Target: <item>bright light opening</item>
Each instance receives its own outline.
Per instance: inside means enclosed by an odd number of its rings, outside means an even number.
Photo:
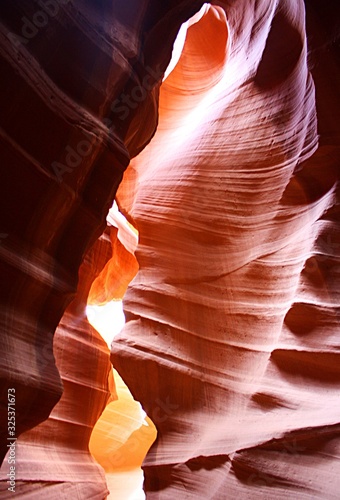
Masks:
[[[123,304],[121,300],[113,300],[104,305],[88,305],[86,309],[87,316],[89,323],[100,333],[110,349],[113,340],[120,332],[123,328],[125,324],[125,316],[123,310]]]
[[[191,18],[187,22],[183,23],[179,31],[173,46],[172,56],[169,64],[164,74],[163,81],[168,77],[173,70],[177,64],[181,56],[185,43],[187,31],[190,26],[194,24],[199,22],[199,21],[203,16],[206,12],[210,4],[206,3],[202,7],[199,12],[198,12]]]
[[[108,403],[92,432],[89,447],[92,455],[105,470],[107,483],[110,493],[108,499],[116,499],[144,500],[142,462],[148,450],[156,437],[156,429],[152,422],[147,416],[140,403],[134,400],[128,388],[117,372],[113,370],[116,391],[118,399]],[[112,245],[113,255],[104,271],[104,278],[98,281],[91,298],[93,303],[87,305],[86,312],[89,323],[96,329],[105,341],[110,350],[113,339],[121,332],[125,324],[125,318],[122,299],[129,282],[138,270],[138,264],[131,268],[131,264],[138,242],[138,233],[119,211],[118,207],[115,202],[107,217],[108,224],[119,231],[112,230]],[[97,304],[96,301],[103,300],[111,297],[115,298],[104,304]],[[126,262],[130,262],[130,270],[123,268]],[[106,293],[101,295],[104,288]]]

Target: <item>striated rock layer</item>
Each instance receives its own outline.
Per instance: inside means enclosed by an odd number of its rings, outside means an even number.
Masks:
[[[212,498],[337,498],[339,489],[339,417],[340,413],[339,304],[340,251],[338,206],[336,186],[339,161],[339,128],[325,118],[319,147],[314,84],[308,68],[304,3],[296,0],[255,1],[241,0],[206,6],[188,25],[183,49],[161,88],[159,103],[159,127],[153,140],[131,164],[117,193],[121,209],[131,215],[139,231],[140,243],[136,255],[141,269],[128,290],[124,302],[128,323],[112,345],[112,363],[157,426],[158,437],[144,461],[146,498]]]
[[[51,1],[5,0],[0,4],[0,94],[1,112],[0,147],[3,164],[0,176],[0,264],[1,384],[0,439],[2,459],[7,449],[7,389],[16,388],[16,436],[46,420],[62,393],[61,379],[52,352],[53,333],[76,292],[80,262],[105,228],[105,218],[130,159],[142,151],[156,130],[159,106],[159,128],[152,142],[129,166],[117,197],[120,208],[138,228],[141,242],[136,254],[140,270],[129,289],[124,303],[129,323],[113,347],[112,361],[157,426],[158,438],[145,460],[145,489],[149,498],[337,498],[339,487],[339,297],[339,211],[337,184],[339,157],[339,59],[333,58],[338,7],[330,1],[320,10],[317,0],[307,0],[311,52],[309,56],[316,82],[316,108],[313,81],[308,70],[303,1],[299,0],[222,0],[209,7],[200,0],[125,2],[120,1],[68,0]],[[47,421],[18,440],[17,492],[28,497],[104,497],[107,491],[101,473],[87,452],[88,436],[107,399],[107,351],[84,317],[85,293],[80,310],[71,305],[59,326],[55,346],[58,369],[64,373],[65,395]],[[159,85],[171,57],[173,43],[181,24],[195,14],[182,29],[159,97]],[[98,303],[113,295],[105,277],[102,293],[96,291]],[[73,391],[80,384],[84,403],[79,407]],[[118,296],[126,287],[128,276],[113,287]],[[111,233],[115,253],[122,255],[116,232]],[[126,268],[115,261],[110,278]],[[131,277],[137,268],[134,259],[128,267]],[[75,378],[68,384],[69,366]],[[84,373],[83,360],[92,369]]]
[[[61,377],[63,386],[63,395],[47,420],[21,436],[16,440],[15,494],[21,497],[36,498],[92,498],[101,500],[108,494],[103,470],[89,453],[88,446],[92,430],[108,401],[116,397],[112,371],[107,345],[93,327],[89,325],[86,316],[87,296],[93,280],[102,269],[111,254],[111,244],[107,234],[104,234],[87,254],[79,272],[79,282],[76,296],[67,309],[55,333],[53,347],[57,367]],[[8,454],[1,469],[0,484],[1,498],[11,498],[13,492],[8,490],[8,479],[9,463]],[[47,365],[53,358],[52,349],[45,348],[43,360]]]
[[[1,111],[0,148],[2,160],[0,179],[0,305],[0,324],[2,355],[0,364],[1,396],[0,427],[1,460],[6,453],[7,425],[7,396],[9,387],[16,390],[16,436],[46,419],[63,392],[60,377],[53,358],[44,359],[45,350],[51,351],[54,331],[76,291],[78,270],[86,252],[104,230],[106,216],[130,157],[136,155],[151,138],[156,128],[158,83],[170,59],[172,44],[180,25],[201,6],[202,1],[167,2],[166,6],[157,6],[153,0],[131,4],[127,10],[125,2],[100,2],[88,0],[53,0],[47,3],[28,0],[4,0],[0,6],[0,99]],[[168,44],[155,44],[163,35],[165,27],[168,34]]]

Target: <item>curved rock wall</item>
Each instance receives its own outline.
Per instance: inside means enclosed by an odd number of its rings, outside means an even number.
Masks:
[[[141,238],[137,258],[140,269],[124,300],[128,324],[113,347],[112,361],[158,428],[158,438],[145,460],[145,489],[149,498],[297,498],[336,498],[338,494],[339,459],[339,373],[338,364],[339,216],[337,184],[339,159],[339,61],[336,46],[338,8],[335,1],[321,7],[316,0],[306,0],[309,58],[316,84],[316,104],[313,81],[308,70],[303,1],[299,0],[219,0],[211,7],[198,0],[127,2],[79,0],[4,0],[0,6],[1,129],[0,232],[1,413],[0,420],[2,459],[6,453],[8,388],[16,388],[16,436],[45,420],[62,394],[62,385],[52,352],[53,333],[76,292],[79,267],[88,249],[105,229],[105,219],[130,158],[142,153],[129,165],[118,193],[119,208],[136,223]],[[72,364],[77,385],[84,373],[71,354],[80,346],[86,360],[98,369],[82,389],[94,399],[93,409],[83,415],[68,389],[50,419],[23,437],[17,448],[22,451],[20,494],[60,496],[60,486],[68,494],[94,498],[106,495],[102,474],[85,451],[90,431],[107,399],[107,356],[100,340],[84,321],[83,308],[88,282],[80,311],[71,304],[57,332],[55,353],[60,371]],[[160,81],[168,65],[174,40],[181,24],[195,14],[182,31],[184,46],[178,45],[171,70],[158,93]],[[52,442],[58,455],[56,471],[37,472],[35,465],[54,458]],[[66,445],[51,435],[72,414],[71,423],[65,424]],[[94,474],[88,491],[83,486],[80,471]],[[80,458],[81,467],[72,469],[70,455]],[[156,130],[159,109],[159,127],[152,143],[141,153]],[[102,390],[92,386],[97,376]],[[80,434],[69,432],[74,422]]]
[[[201,1],[168,2],[163,8],[152,1],[131,4],[128,10],[124,2],[100,2],[88,0],[52,0],[48,1],[6,0],[0,4],[0,67],[1,143],[2,167],[0,177],[0,247],[1,297],[0,320],[3,351],[0,364],[1,396],[0,428],[1,461],[6,453],[8,388],[16,390],[16,436],[45,420],[62,394],[62,385],[53,358],[46,363],[43,354],[45,349],[51,350],[54,331],[76,291],[78,270],[87,250],[105,229],[105,219],[130,156],[134,156],[150,139],[156,129],[158,82],[171,56],[171,46],[181,23],[201,6]],[[165,26],[169,34],[168,43],[154,47],[154,41]]]
[[[159,127],[153,140],[131,164],[118,191],[118,204],[131,215],[141,235],[137,258],[141,269],[129,288],[124,303],[129,322],[112,345],[112,362],[156,425],[159,435],[144,462],[146,498],[261,498],[297,498],[335,498],[338,493],[340,382],[338,350],[339,230],[336,185],[339,156],[335,141],[318,143],[314,85],[307,64],[304,2],[286,1],[226,2],[206,9],[197,23],[189,27],[180,60],[161,86]]]
[[[92,430],[109,400],[116,398],[115,387],[107,345],[93,327],[88,323],[86,315],[87,296],[92,283],[111,255],[111,244],[108,234],[104,233],[87,254],[79,272],[79,282],[76,296],[67,309],[55,333],[53,347],[56,364],[62,380],[63,392],[61,399],[53,409],[48,419],[17,439],[15,449],[15,495],[22,497],[41,498],[93,498],[99,500],[105,498],[108,492],[103,471],[89,453],[88,446]],[[12,498],[13,492],[8,490],[8,479],[9,463],[8,454],[2,467],[0,486],[1,498]],[[42,360],[47,364],[53,360],[52,348],[45,347]]]

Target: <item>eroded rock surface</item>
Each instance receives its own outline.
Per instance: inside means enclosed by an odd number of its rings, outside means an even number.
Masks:
[[[203,17],[189,27],[180,59],[161,87],[159,127],[153,140],[130,165],[118,192],[118,202],[133,218],[141,236],[137,258],[141,269],[129,288],[124,303],[129,322],[112,346],[112,362],[157,426],[158,438],[144,461],[147,498],[294,498],[334,498],[338,495],[340,398],[339,393],[339,213],[336,191],[339,161],[338,134],[331,126],[333,136],[318,138],[314,85],[307,63],[304,4],[296,1],[248,2],[224,2],[204,10]]]
[[[113,400],[116,396],[111,364],[109,358],[109,349],[96,330],[88,323],[86,315],[87,296],[92,283],[111,255],[111,244],[108,234],[104,233],[87,254],[79,272],[79,282],[76,296],[67,309],[54,335],[53,350],[46,345],[41,361],[48,365],[55,359],[57,368],[62,379],[63,391],[61,399],[53,409],[48,419],[33,429],[24,433],[17,439],[15,449],[15,493],[18,497],[39,498],[87,498],[104,499],[108,493],[103,470],[89,453],[88,446],[92,430],[109,400]],[[8,481],[9,461],[6,456],[1,470],[0,491],[1,498],[12,498],[13,492],[8,490]]]
[[[82,389],[94,399],[93,411],[80,411],[67,391],[47,422],[49,413],[61,396],[63,386],[51,351],[54,333],[65,310],[76,295],[79,268],[86,252],[104,230],[105,219],[130,158],[140,153],[127,170],[117,196],[121,210],[135,223],[141,237],[137,257],[140,271],[129,288],[124,305],[129,322],[113,347],[111,360],[158,428],[158,438],[144,462],[147,498],[298,498],[337,498],[339,470],[339,210],[337,184],[339,164],[339,59],[335,49],[337,2],[320,7],[317,1],[307,0],[310,61],[316,85],[316,98],[307,60],[304,3],[300,0],[230,0],[202,7],[203,1],[136,2],[54,1],[55,10],[42,9],[41,2],[10,0],[0,3],[1,128],[0,231],[1,308],[0,313],[2,352],[0,368],[2,408],[0,418],[2,458],[6,452],[8,387],[16,388],[16,434],[45,422],[22,437],[20,494],[60,496],[60,485],[74,496],[81,471],[92,475],[93,481],[86,493],[80,485],[80,497],[100,498],[107,493],[102,474],[85,450],[90,430],[106,402],[107,388],[92,387],[95,379],[106,385],[107,354],[79,310],[70,309],[64,316],[55,339],[60,366],[73,365],[76,386],[85,374],[72,352],[92,340],[79,357],[97,368]],[[182,30],[184,46],[178,45],[171,71],[157,92],[170,59],[173,43],[181,24],[196,14]],[[38,471],[31,464],[52,460],[54,442],[58,468]],[[72,419],[63,427],[63,419],[70,403]],[[72,469],[70,455],[80,457],[79,466]],[[56,442],[51,432],[64,428]],[[156,129],[159,109],[159,126],[153,141],[147,146]],[[87,432],[70,432],[72,425]],[[119,245],[113,233],[112,245]]]
[[[79,267],[87,250],[103,232],[106,224],[105,219],[130,158],[138,153],[152,137],[157,123],[157,99],[159,82],[170,58],[172,44],[181,23],[193,14],[203,3],[198,1],[168,2],[166,6],[158,6],[152,1],[130,3],[128,9],[125,2],[55,0],[48,3],[25,0],[7,0],[0,4],[0,91],[1,118],[0,239],[1,301],[0,316],[2,351],[0,368],[1,390],[1,460],[7,450],[7,401],[8,387],[16,389],[16,436],[44,421],[61,396],[62,386],[53,358],[45,364],[43,352],[52,348],[53,334],[67,306],[75,296]],[[166,27],[169,43],[154,45]]]

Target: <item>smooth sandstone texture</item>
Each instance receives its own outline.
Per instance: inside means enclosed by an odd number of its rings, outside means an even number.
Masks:
[[[337,498],[339,490],[339,417],[340,413],[339,328],[339,215],[336,186],[339,164],[339,133],[331,125],[332,137],[323,136],[318,144],[314,85],[307,64],[304,3],[295,1],[227,2],[206,9],[198,22],[189,27],[180,59],[161,87],[159,102],[159,126],[153,141],[131,162],[118,191],[118,203],[133,219],[141,237],[137,255],[140,268],[124,299],[128,323],[112,345],[112,362],[156,425],[159,436],[144,461],[146,498],[179,498]]]
[[[76,296],[67,309],[54,335],[53,351],[63,386],[63,395],[52,411],[48,419],[33,429],[22,434],[16,441],[15,486],[15,493],[18,497],[39,499],[78,498],[92,498],[100,500],[106,497],[108,493],[103,470],[89,453],[88,446],[93,428],[108,402],[116,399],[116,394],[109,354],[109,349],[98,333],[87,321],[86,310],[88,292],[94,279],[102,269],[111,255],[111,244],[108,234],[104,233],[87,254],[79,272],[79,282]],[[7,474],[9,470],[7,456],[1,469],[0,482],[0,498],[12,498],[14,492],[8,491]],[[47,365],[53,358],[52,350],[45,348],[43,360]]]
[[[118,194],[119,207],[140,231],[140,245],[136,255],[140,270],[124,300],[128,324],[113,348],[112,361],[158,428],[158,439],[144,462],[147,498],[337,498],[339,489],[339,239],[338,176],[339,154],[339,59],[335,50],[337,3],[306,0],[311,65],[316,85],[316,103],[313,83],[308,71],[303,2],[296,0],[230,0],[203,7],[201,1],[135,2],[59,1],[57,10],[40,19],[40,28],[30,26],[41,6],[28,0],[10,0],[0,4],[1,129],[0,234],[1,310],[1,444],[4,457],[7,437],[7,387],[16,387],[17,435],[45,420],[62,394],[62,385],[52,352],[53,333],[76,292],[79,267],[87,250],[105,229],[105,219],[129,160],[143,150],[155,132],[159,106],[159,127],[152,143],[129,166]],[[103,476],[86,450],[89,433],[106,402],[107,385],[107,351],[79,311],[67,311],[57,331],[59,371],[70,365],[78,385],[84,378],[83,359],[93,368],[84,386],[81,406],[68,390],[48,420],[22,437],[18,490],[29,498],[61,497],[61,488],[67,497],[101,498],[107,494]],[[182,23],[197,13],[188,23],[184,46],[157,95],[159,85],[170,59],[174,39]],[[120,288],[106,280],[102,292],[103,301],[127,287],[127,276]],[[112,231],[113,252],[122,250]],[[93,399],[93,409],[85,405],[89,393]],[[73,419],[63,426],[63,411]],[[63,428],[57,438],[48,431]],[[115,261],[111,278],[120,272]]]
[[[0,6],[0,61],[1,149],[2,165],[0,177],[0,254],[1,290],[0,325],[2,352],[0,365],[1,395],[0,429],[1,461],[6,453],[8,388],[16,389],[16,436],[44,421],[62,395],[62,383],[52,356],[46,364],[43,351],[51,351],[54,332],[67,306],[73,299],[77,288],[78,270],[86,252],[106,228],[105,220],[130,157],[136,155],[150,140],[157,125],[157,99],[159,82],[171,56],[171,48],[180,24],[201,8],[201,1],[168,2],[166,6],[158,6],[152,1],[126,3],[82,0],[56,0],[47,12],[40,2],[28,0],[4,0]],[[167,43],[154,45],[166,26]]]

